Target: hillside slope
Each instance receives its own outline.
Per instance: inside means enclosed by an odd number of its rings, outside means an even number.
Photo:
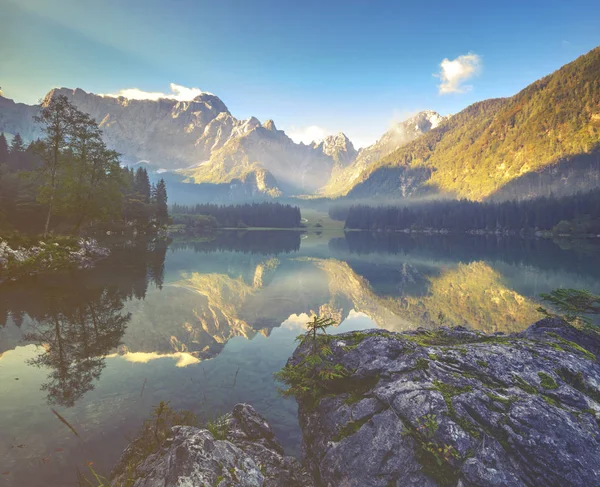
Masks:
[[[554,191],[570,191],[600,184],[600,170],[597,153],[600,146],[600,48],[596,48],[550,75],[535,82],[511,98],[487,100],[472,105],[414,141],[400,148],[364,170],[347,194],[354,197],[393,196],[409,196],[426,192],[447,193],[476,200],[500,196],[508,185],[512,196],[533,196]],[[575,175],[569,166],[569,162],[574,159],[578,161],[580,171]],[[518,183],[522,177],[527,182],[520,187]],[[530,177],[535,172],[539,177]]]
[[[443,117],[432,110],[423,111],[408,119],[394,124],[375,144],[360,150],[354,161],[345,167],[335,168],[328,183],[320,192],[323,196],[336,197],[344,194],[350,190],[362,173],[369,167],[380,159],[436,127],[450,117]]]

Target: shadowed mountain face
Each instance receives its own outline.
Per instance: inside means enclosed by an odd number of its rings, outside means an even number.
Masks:
[[[470,106],[421,137],[383,158],[363,171],[347,193],[351,197],[387,196],[392,197],[416,194],[425,190],[478,200],[501,195],[527,197],[547,194],[557,188],[564,192],[569,188],[572,192],[590,187],[589,179],[596,182],[600,179],[597,162],[600,139],[600,47],[590,52],[552,74],[535,82],[511,98],[483,101]],[[424,177],[408,181],[401,176],[411,171],[423,171]],[[569,185],[562,180],[568,175]]]

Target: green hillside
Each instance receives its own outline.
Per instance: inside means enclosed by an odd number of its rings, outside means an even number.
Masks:
[[[511,98],[488,100],[471,105],[438,127],[392,153],[365,170],[348,195],[362,197],[390,193],[390,179],[397,180],[398,170],[420,171],[428,176],[424,179],[416,177],[412,193],[428,189],[477,200],[491,196],[508,183],[520,177],[566,159],[583,154],[589,154],[600,148],[600,46],[553,73],[535,82]]]

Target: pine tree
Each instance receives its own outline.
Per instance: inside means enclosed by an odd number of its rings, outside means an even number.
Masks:
[[[150,203],[151,195],[151,190],[149,178],[147,172],[145,168],[141,167],[137,169],[135,177],[135,190],[142,198],[145,203]]]
[[[8,162],[9,154],[9,150],[6,138],[4,134],[5,133],[0,133],[0,164]]]
[[[166,224],[168,221],[168,215],[167,194],[166,187],[164,179],[161,179],[156,186],[155,190],[156,212],[156,218],[159,224],[162,225]]]
[[[17,133],[14,137],[11,143],[10,151],[11,155],[16,156],[23,153],[25,151],[25,147],[23,141],[23,140],[19,133]]]

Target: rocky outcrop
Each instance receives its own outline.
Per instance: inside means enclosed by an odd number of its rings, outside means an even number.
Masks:
[[[189,426],[175,426],[172,430],[173,436],[162,450],[148,457],[137,469],[134,487],[194,487],[198,486],[241,487],[308,487],[312,485],[309,475],[295,458],[284,456],[283,450],[266,420],[248,404],[239,404],[223,419],[227,425],[227,439],[216,439],[208,430]],[[125,479],[125,473],[127,453],[127,449],[122,460],[113,471],[113,479],[116,485],[120,485]]]
[[[600,367],[596,357],[600,350],[599,332],[576,329],[556,319],[544,319],[517,335],[488,335],[461,328],[417,331],[397,334],[381,330],[348,333],[331,337],[328,343],[332,353],[326,359],[344,367],[347,377],[330,381],[318,401],[299,398],[299,417],[303,435],[303,452],[316,484],[331,487],[450,486],[465,487],[600,486]],[[297,365],[309,349],[301,345],[288,364]]]

